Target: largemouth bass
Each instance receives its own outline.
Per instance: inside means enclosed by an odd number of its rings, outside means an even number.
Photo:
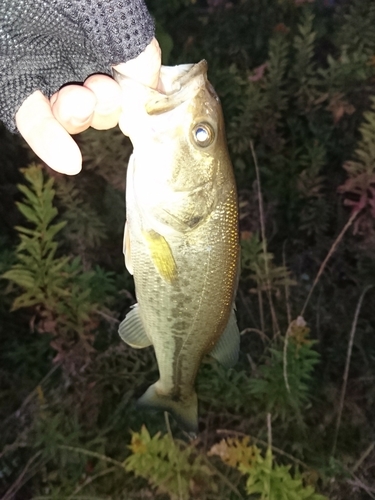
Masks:
[[[223,116],[219,99],[207,78],[207,62],[202,60],[199,64],[161,68],[161,81],[164,93],[142,87],[118,74],[114,76],[123,88],[124,110],[120,125],[133,144],[134,150],[127,170],[126,204],[127,218],[124,241],[125,264],[128,270],[133,275],[138,303],[133,307],[119,327],[120,337],[132,347],[139,348],[153,345],[157,360],[160,378],[138,401],[139,405],[167,410],[174,417],[179,425],[190,432],[196,432],[198,427],[197,396],[193,385],[204,354],[210,354],[226,367],[232,366],[237,361],[239,346],[239,334],[234,312],[234,304],[239,262],[238,216],[236,186],[226,144]],[[137,91],[139,99],[133,99]]]

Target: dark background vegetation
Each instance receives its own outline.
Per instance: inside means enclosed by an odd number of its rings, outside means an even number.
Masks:
[[[119,341],[116,327],[135,299],[133,281],[124,269],[122,245],[125,175],[131,145],[118,130],[103,132],[88,131],[76,137],[84,156],[83,172],[73,179],[30,164],[36,160],[20,138],[0,129],[0,381],[0,497],[5,500],[39,498],[137,499],[155,497],[177,499],[301,498],[360,499],[375,498],[375,308],[375,97],[375,3],[371,0],[257,0],[228,1],[150,0],[148,5],[155,17],[165,65],[208,60],[210,78],[221,99],[226,121],[228,144],[238,184],[242,246],[242,271],[237,300],[237,317],[242,334],[240,362],[229,373],[207,358],[196,381],[200,403],[200,434],[192,443],[162,415],[135,411],[134,400],[158,375],[152,348],[137,352]],[[272,446],[271,470],[265,459]]]

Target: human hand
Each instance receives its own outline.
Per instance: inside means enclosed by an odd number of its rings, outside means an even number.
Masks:
[[[81,153],[77,145],[70,135],[81,132],[90,127],[100,130],[106,129],[116,126],[121,112],[121,88],[111,77],[100,74],[89,76],[82,86],[73,84],[67,85],[54,94],[49,100],[39,90],[33,93],[23,102],[16,115],[16,123],[19,131],[31,148],[45,163],[58,172],[74,175],[81,171],[82,159]],[[138,57],[113,67],[118,71],[130,78],[150,87],[156,88],[158,84],[161,61],[161,55],[158,43],[155,38]]]

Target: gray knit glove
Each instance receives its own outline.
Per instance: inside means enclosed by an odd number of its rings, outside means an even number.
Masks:
[[[11,131],[16,131],[15,114],[25,99],[37,89],[49,97],[66,83],[82,82],[92,73],[102,73],[111,74],[110,67],[138,56],[151,41],[154,35],[154,24],[143,0],[0,0],[0,118]]]

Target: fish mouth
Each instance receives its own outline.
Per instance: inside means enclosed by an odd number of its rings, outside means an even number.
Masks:
[[[161,92],[154,92],[150,99],[145,106],[146,112],[150,115],[158,115],[170,111],[193,97],[202,88],[206,86],[207,80],[207,64],[206,60],[202,60],[198,63],[175,66],[162,66],[160,74]]]

